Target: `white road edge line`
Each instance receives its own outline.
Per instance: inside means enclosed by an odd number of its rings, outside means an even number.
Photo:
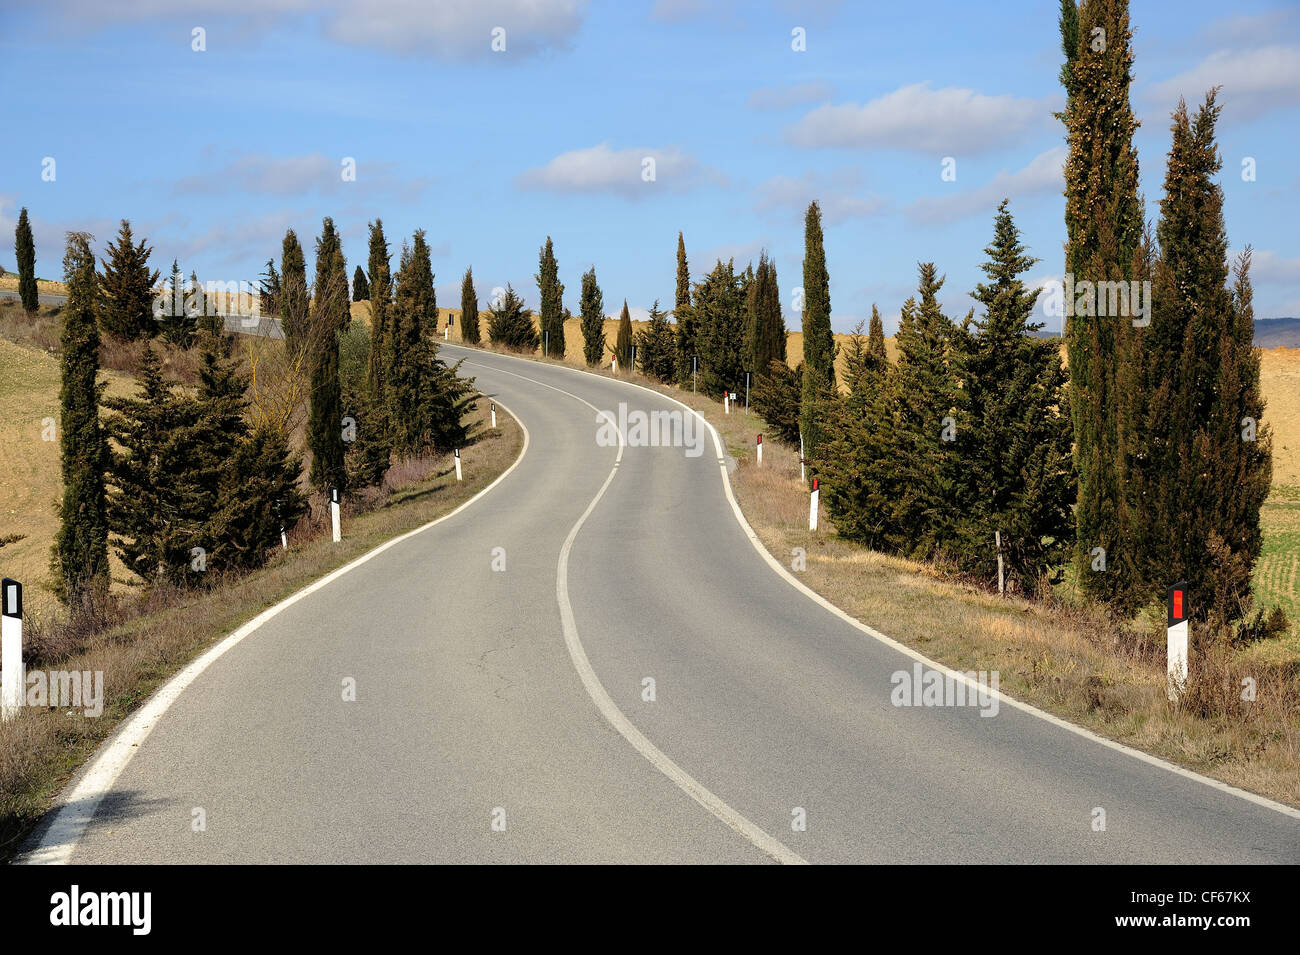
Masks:
[[[978,687],[964,674],[932,660],[908,646],[863,623],[810,588],[797,578],[767,550],[744,516],[736,500],[724,463],[720,468],[725,495],[741,528],[761,557],[788,583],[817,604],[874,639],[939,672],[970,687],[995,695],[1001,702],[1089,740],[1148,764],[1299,820],[1300,809],[1233,786],[1108,738],[989,687]],[[721,439],[713,425],[701,414],[676,398],[634,382],[622,381],[569,366],[547,363],[550,367],[564,368],[572,372],[639,389],[680,406],[697,417],[711,432],[718,455],[725,461]],[[464,350],[482,351],[459,345]]]
[[[574,542],[587,519],[595,509],[616,476],[625,448],[625,439],[619,433],[619,444],[614,463],[603,484],[570,531],[562,546],[557,565],[556,592],[567,651],[586,691],[601,714],[644,758],[684,792],[726,825],[773,859],[783,864],[806,865],[807,861],[730,806],[683,769],[639,731],[617,706],[603,686],[590,663],[579,636],[567,586],[568,561]],[[478,362],[465,361],[470,365],[529,381],[574,399],[600,415],[601,411],[581,397],[541,381]]]
[[[394,546],[428,530],[463,511],[495,488],[523,461],[530,445],[530,435],[523,421],[498,400],[497,405],[511,415],[523,432],[524,442],[519,454],[512,464],[487,486],[450,512],[419,527],[389,540],[291,595],[244,624],[188,664],[150,697],[99,750],[96,757],[61,803],[56,815],[37,846],[15,862],[19,864],[68,864],[76,846],[104,797],[157,722],[181,693],[215,661],[278,614]]]

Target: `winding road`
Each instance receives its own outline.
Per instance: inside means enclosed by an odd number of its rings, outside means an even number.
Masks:
[[[1135,756],[1007,702],[990,719],[971,706],[897,707],[891,703],[891,675],[917,661],[801,593],[754,545],[728,495],[721,449],[709,433],[702,452],[597,442],[597,410],[685,411],[666,397],[581,371],[446,345],[484,392],[508,407],[527,429],[528,445],[514,468],[472,504],[356,565],[275,614],[200,670],[146,729],[111,741],[66,791],[64,804],[31,841],[26,861],[92,863],[197,862],[918,863],[1300,863],[1300,814]],[[346,679],[355,680],[356,701],[342,699]],[[195,809],[202,809],[207,829],[194,832]],[[1093,830],[1098,807],[1105,812],[1105,831]]]

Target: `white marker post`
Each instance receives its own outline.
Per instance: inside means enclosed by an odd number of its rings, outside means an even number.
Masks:
[[[804,452],[804,441],[802,433],[800,431],[800,454],[801,476],[801,482],[806,482],[806,476]]]
[[[757,435],[757,462],[758,466],[762,466],[763,454],[763,439],[761,433]]]
[[[493,401],[490,405],[491,415],[491,427],[495,429],[497,427],[496,412],[495,404]]]
[[[809,523],[810,531],[816,531],[818,524],[819,482],[817,478],[813,479],[813,487],[810,498],[810,508]]]
[[[724,414],[729,414],[730,396],[731,393],[729,391],[724,393]]]
[[[0,585],[0,608],[3,614],[0,626],[0,719],[8,720],[16,716],[23,703],[24,674],[22,660],[22,585],[16,580],[5,577]]]
[[[1182,581],[1172,586],[1168,592],[1167,655],[1167,695],[1170,702],[1177,702],[1186,689],[1188,677],[1189,625],[1187,618],[1186,581]]]
[[[444,327],[444,340],[449,341],[450,326]]]
[[[462,471],[460,451],[458,447],[454,452],[456,479],[458,482],[462,480]]]
[[[1002,550],[1000,530],[995,531],[995,542],[997,550],[998,578],[998,589],[1000,595],[1005,595],[1005,589],[1004,566]]]
[[[332,487],[331,492],[332,538],[334,543],[341,543],[340,504],[340,497],[338,487]]]
[[[612,372],[617,375],[618,367],[617,357],[616,356],[612,359],[611,366]]]
[[[285,529],[282,525],[280,529],[280,534],[282,545],[282,549],[287,551],[287,535]]]
[[[543,352],[543,356],[547,357],[549,350],[549,331],[544,331]]]

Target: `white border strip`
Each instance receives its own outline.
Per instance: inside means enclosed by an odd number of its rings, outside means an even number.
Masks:
[[[736,500],[724,463],[720,468],[724,490],[737,521],[755,549],[770,567],[801,593],[834,615],[880,642],[929,667],[984,693],[993,695],[1006,704],[1094,742],[1143,762],[1296,819],[1300,820],[1300,809],[1233,786],[1108,738],[991,688],[976,685],[966,675],[945,666],[860,621],[813,590],[797,578],[767,550],[744,516]],[[699,412],[672,396],[636,383],[593,373],[571,366],[556,364],[552,365],[642,390],[679,405],[697,417],[710,430],[720,459],[725,461],[721,439],[713,425]],[[459,345],[466,350],[487,351]],[[502,355],[513,359],[518,356]]]
[[[428,530],[466,509],[500,484],[523,460],[529,448],[530,436],[522,421],[501,402],[497,402],[518,424],[524,435],[523,446],[514,462],[486,487],[448,513],[412,530],[391,539],[291,595],[243,625],[189,663],[151,696],[99,750],[95,759],[70,792],[61,799],[61,807],[35,849],[15,861],[22,864],[67,864],[102,800],[152,729],[179,695],[219,658],[278,614],[394,546]]]

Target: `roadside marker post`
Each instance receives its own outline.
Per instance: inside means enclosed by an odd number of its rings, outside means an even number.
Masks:
[[[800,431],[800,450],[801,482],[806,482],[806,462],[804,456],[804,441],[802,433]]]
[[[3,613],[0,634],[0,719],[8,720],[16,716],[23,703],[24,674],[22,660],[22,584],[16,580],[5,577],[0,585],[0,609]]]
[[[692,385],[693,393],[697,393],[697,387],[696,383],[697,381],[698,359],[695,355],[692,358]]]
[[[341,543],[340,502],[340,496],[338,487],[332,487],[331,492],[332,538],[334,543]]]
[[[630,352],[629,373],[634,373],[636,364],[636,359],[637,345],[630,345]]]
[[[1168,589],[1167,653],[1167,693],[1169,701],[1178,702],[1187,686],[1188,676],[1189,636],[1188,605],[1186,593],[1187,581],[1180,581]]]
[[[731,393],[728,391],[724,391],[724,414],[730,414],[730,399]]]
[[[757,435],[757,463],[761,468],[763,457],[763,442],[762,435],[761,433]]]
[[[460,451],[458,447],[454,452],[456,479],[458,482],[462,480],[462,471]]]
[[[495,402],[490,403],[491,417],[491,427],[495,429],[497,427],[496,412]]]
[[[543,334],[543,357],[547,357],[549,352],[549,331],[545,331]]]
[[[813,478],[813,488],[810,497],[810,508],[809,523],[810,531],[816,531],[818,524],[819,484],[819,479]]]
[[[612,359],[611,366],[612,372],[617,375],[618,369],[618,365],[617,358],[616,356]]]
[[[751,373],[747,371],[746,374],[746,391],[745,409],[748,414],[750,403],[750,383]]]
[[[995,542],[997,550],[998,578],[998,590],[1000,595],[1005,595],[1005,588],[1004,567],[1000,529],[995,532]]]

